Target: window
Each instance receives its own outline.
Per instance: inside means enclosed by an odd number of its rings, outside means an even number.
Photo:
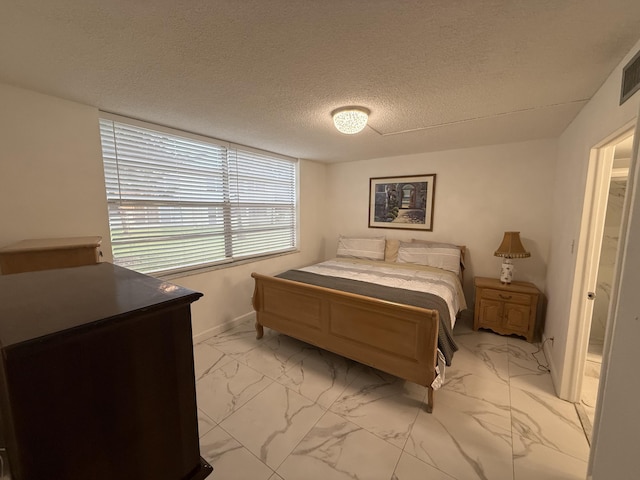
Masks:
[[[296,246],[296,161],[282,156],[230,144],[104,114],[100,120],[100,126],[113,256],[116,264],[144,273],[169,273],[294,250]]]

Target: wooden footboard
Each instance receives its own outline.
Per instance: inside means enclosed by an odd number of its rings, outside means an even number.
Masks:
[[[435,377],[439,315],[437,311],[410,306],[283,279],[252,273],[255,283],[253,303],[257,318],[256,327],[258,338],[262,337],[264,326],[404,379],[428,387],[428,401],[426,409],[430,412],[433,406],[433,392],[431,385]]]

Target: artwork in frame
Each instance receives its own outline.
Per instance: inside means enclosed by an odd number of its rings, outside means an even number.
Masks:
[[[371,178],[370,183],[369,218],[369,228],[384,228],[407,229],[429,231],[433,230],[434,195],[436,174]]]

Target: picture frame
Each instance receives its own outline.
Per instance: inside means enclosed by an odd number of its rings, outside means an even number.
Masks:
[[[436,174],[383,177],[370,178],[369,201],[369,228],[384,228],[433,231],[433,221]]]

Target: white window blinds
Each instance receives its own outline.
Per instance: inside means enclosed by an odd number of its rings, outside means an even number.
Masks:
[[[180,135],[151,127],[125,123],[109,118],[100,118],[100,127],[114,263],[145,273],[165,273],[293,250],[296,246],[296,162],[272,154],[186,134]]]

